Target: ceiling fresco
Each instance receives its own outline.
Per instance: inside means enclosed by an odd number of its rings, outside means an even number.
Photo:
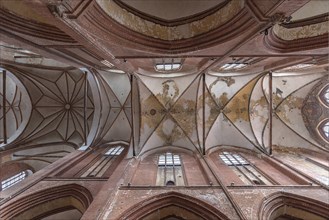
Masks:
[[[233,139],[233,134],[235,135],[239,134],[243,142],[234,146],[243,146],[244,144],[248,148],[258,148],[259,150],[266,151],[266,149],[263,143],[263,131],[267,121],[268,116],[267,113],[268,106],[264,94],[262,81],[264,80],[264,75],[252,75],[248,76],[231,76],[229,81],[222,81],[222,76],[216,79],[212,76],[210,76],[216,83],[220,79],[222,83],[215,86],[215,83],[210,83],[209,90],[214,98],[212,101],[216,103],[215,99],[216,97],[215,91],[219,92],[216,99],[220,101],[214,109],[209,108],[212,113],[205,121],[211,121],[215,124],[206,127],[210,127],[210,129],[207,133],[210,140],[213,140],[212,136],[216,133],[226,133],[221,139],[217,137],[216,143],[212,142],[209,146],[206,139],[206,147],[209,148],[220,145],[223,145],[222,141],[227,138]],[[228,130],[236,130],[235,132],[230,134],[225,131],[227,126],[232,127]],[[256,110],[258,105],[263,110],[258,113]],[[260,134],[257,136],[262,140],[258,142],[256,134]],[[215,120],[220,116],[223,121]],[[257,123],[255,123],[261,119],[264,120]],[[209,106],[213,106],[210,101]],[[225,128],[222,127],[226,124]]]
[[[280,76],[274,77],[274,83],[278,85],[275,98],[272,100],[277,100],[275,106],[275,122],[279,128],[283,128],[282,130],[278,129],[275,131],[280,135],[275,138],[277,146],[279,145],[302,148],[304,147],[313,149],[320,148],[325,148],[324,144],[318,142],[317,139],[311,137],[311,135],[308,131],[305,123],[301,123],[306,115],[305,112],[307,107],[305,99],[314,89],[316,84],[318,86],[320,81],[327,81],[329,76],[325,73],[320,74],[313,74],[304,76],[278,77]],[[313,116],[314,118],[318,113],[318,109]],[[286,93],[284,87],[289,87]],[[296,86],[289,86],[289,84],[293,84]],[[287,135],[284,135],[283,132],[287,132]],[[288,127],[289,131],[286,131]],[[292,131],[294,135],[291,134]]]
[[[140,75],[139,92],[140,97],[141,113],[140,125],[141,131],[141,140],[140,144],[141,152],[147,151],[151,146],[151,148],[163,146],[176,146],[185,147],[193,151],[200,149],[197,136],[196,115],[196,104],[197,94],[200,77],[193,75],[174,78],[165,78],[161,79],[157,78],[147,77]]]

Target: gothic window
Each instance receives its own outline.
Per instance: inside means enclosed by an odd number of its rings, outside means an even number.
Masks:
[[[156,185],[163,186],[167,185],[168,186],[174,185],[179,186],[184,185],[183,173],[181,163],[181,159],[179,155],[170,153],[166,153],[158,156],[158,171],[157,176]]]
[[[1,182],[1,191],[6,189],[14,185],[23,180],[28,176],[29,172],[28,170],[24,171],[23,171],[5,180]]]
[[[247,185],[272,185],[272,184],[260,171],[241,156],[237,154],[232,154],[227,152],[223,152],[223,153],[219,155],[220,159],[228,166],[232,169],[237,176]]]
[[[107,150],[99,159],[99,157],[91,163],[90,167],[80,176],[82,177],[102,177],[105,173],[111,166],[119,155],[123,152],[124,148],[125,147],[119,146],[115,146],[117,147],[112,147]]]
[[[322,129],[326,138],[329,139],[329,121],[327,121],[326,125],[325,123]]]
[[[324,94],[324,98],[327,104],[329,104],[329,88],[328,86]]]
[[[323,88],[320,92],[318,96],[322,103],[327,107],[329,107],[329,84],[327,84],[327,85],[323,87]]]
[[[324,121],[320,122],[318,126],[318,130],[322,138],[327,142],[329,142],[329,119],[325,119]]]

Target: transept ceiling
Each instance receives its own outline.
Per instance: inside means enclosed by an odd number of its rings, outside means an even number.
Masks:
[[[183,1],[176,5],[161,0],[145,8],[145,1],[114,0],[80,1],[22,1],[16,6],[9,0],[2,0],[1,5],[1,55],[0,64],[5,73],[1,73],[1,103],[1,149],[7,154],[43,146],[54,149],[61,149],[57,153],[69,152],[82,146],[89,148],[102,147],[110,143],[119,143],[129,146],[129,156],[142,156],[169,149],[173,151],[187,151],[203,154],[221,146],[233,146],[270,154],[273,150],[302,148],[313,151],[329,152],[328,144],[313,130],[319,123],[327,118],[328,106],[321,106],[321,113],[309,104],[319,93],[313,91],[328,84],[328,12],[319,11],[302,18],[298,11],[311,6],[314,1],[262,0],[237,0],[209,1],[205,4]],[[178,70],[158,72],[155,68],[156,64],[172,64],[178,62],[181,66]],[[305,115],[314,111],[318,114],[317,123],[308,121]],[[160,6],[177,8],[168,14],[163,14]],[[187,10],[182,14],[176,9],[184,6]],[[305,67],[296,67],[299,63]]]

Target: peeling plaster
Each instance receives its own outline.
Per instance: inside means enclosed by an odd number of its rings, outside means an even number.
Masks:
[[[314,37],[321,35],[328,34],[329,32],[329,20],[327,21],[315,24],[299,27],[289,29],[279,25],[275,25],[273,29],[274,33],[280,38],[284,40],[290,41],[294,40],[299,39]]]
[[[158,24],[141,18],[131,13],[117,5],[114,1],[106,0],[97,0],[97,2],[106,13],[113,19],[122,25],[127,27],[132,30],[148,36],[164,40],[177,40],[190,38],[207,32],[216,28],[226,23],[231,19],[235,17],[244,6],[244,1],[240,0],[233,0],[229,2],[226,6],[222,8],[210,15],[206,17],[196,21],[189,23],[171,27]]]
[[[263,95],[260,99],[256,100],[251,100],[250,103],[251,108],[250,111],[250,115],[251,119],[259,118],[262,121],[260,122],[266,123],[266,122],[268,118],[268,104],[266,99]]]
[[[299,97],[293,96],[288,96],[280,105],[276,110],[277,115],[285,122],[289,124],[292,123],[287,115],[288,112],[294,110],[292,109],[296,109],[301,110],[301,109],[303,105],[303,101],[304,99]]]

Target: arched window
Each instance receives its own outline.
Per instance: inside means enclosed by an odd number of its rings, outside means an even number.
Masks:
[[[325,101],[329,104],[329,86],[328,86],[324,94]]]
[[[321,101],[325,106],[329,107],[329,84],[327,84],[327,85],[323,87],[323,90],[322,88],[318,96]]]
[[[165,186],[172,186],[176,185],[177,186],[184,185],[184,183],[183,172],[181,164],[181,159],[179,155],[170,153],[167,153],[159,155],[158,160],[158,169],[157,176],[156,185]]]
[[[247,185],[272,185],[272,182],[271,182],[255,167],[248,162],[248,161],[238,154],[233,154],[228,152],[224,152],[219,155],[219,156],[222,161],[233,170],[240,179]]]
[[[25,179],[28,175],[32,173],[32,171],[28,170],[24,170],[26,171],[23,171],[8,178],[1,182],[1,191],[2,191],[12,186]]]

